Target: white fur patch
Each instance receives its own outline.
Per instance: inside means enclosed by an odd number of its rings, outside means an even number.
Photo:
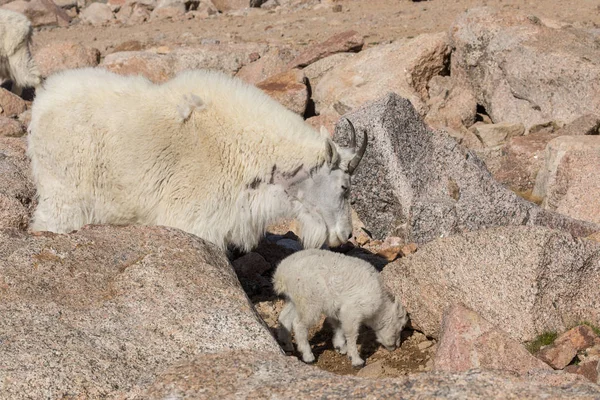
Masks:
[[[187,121],[191,115],[193,111],[197,110],[200,111],[206,108],[206,105],[202,99],[198,96],[194,94],[188,94],[183,96],[183,100],[177,107],[177,109],[181,118],[181,122]]]

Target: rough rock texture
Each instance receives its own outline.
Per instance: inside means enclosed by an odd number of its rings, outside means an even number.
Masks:
[[[587,222],[579,221],[545,210],[519,197],[494,180],[481,160],[472,152],[465,149],[449,136],[427,129],[416,111],[407,100],[391,93],[382,98],[365,105],[355,112],[347,115],[357,129],[359,137],[364,129],[369,134],[369,145],[362,161],[353,178],[353,205],[362,221],[375,238],[382,239],[387,236],[399,236],[410,242],[423,243],[442,236],[494,226],[513,225],[539,225],[566,230],[578,236],[586,236],[600,229],[597,225]],[[335,140],[346,145],[349,135],[349,127],[343,118],[336,127]]]
[[[310,47],[299,55],[288,64],[288,68],[292,68],[305,67],[321,59],[337,53],[350,52],[357,52],[361,50],[364,44],[363,36],[354,30],[346,31],[335,35],[323,42]]]
[[[541,349],[536,356],[551,366],[555,369],[563,369],[571,362],[578,352],[592,346],[597,339],[597,337],[590,326],[584,325],[580,325],[562,334],[551,344]]]
[[[325,74],[343,63],[356,56],[356,53],[350,53],[347,52],[343,53],[337,53],[321,59],[302,69],[308,79],[311,87],[315,88]]]
[[[151,14],[151,20],[172,18],[173,19],[183,16],[186,12],[186,5],[184,0],[160,0],[157,5],[154,9]]]
[[[562,136],[550,141],[546,147],[544,165],[538,174],[534,188],[533,195],[543,199],[542,207],[579,219],[600,223],[600,203],[596,200],[600,198],[600,150],[600,136]]]
[[[176,73],[188,69],[218,69],[230,75],[235,74],[242,66],[253,61],[253,53],[260,56],[265,50],[265,46],[256,44],[229,44],[225,45],[206,45],[199,48],[178,48],[173,50],[159,51],[136,51],[112,53],[105,57],[101,66],[109,70],[123,75],[140,74],[155,82],[163,82],[173,77]]]
[[[298,69],[293,69],[276,75],[256,84],[257,87],[286,107],[292,111],[300,115],[304,115],[308,102],[308,90],[306,84],[306,78],[303,72]]]
[[[290,60],[294,58],[297,53],[297,51],[287,47],[272,47],[261,57],[258,60],[243,66],[235,76],[251,84],[255,84],[275,75],[286,71],[288,68],[286,67]]]
[[[127,1],[119,10],[116,15],[117,20],[124,24],[131,25],[135,25],[140,24],[150,19],[151,11],[151,7],[147,5],[137,2]]]
[[[469,88],[459,84],[449,76],[436,75],[428,82],[428,91],[429,99],[427,102],[428,111],[424,121],[429,125],[435,128],[444,128],[449,127],[454,129],[458,129],[471,126],[475,122],[477,105],[477,101]]]
[[[340,117],[337,113],[333,112],[326,112],[316,116],[306,119],[306,122],[318,131],[320,131],[321,126],[323,126],[327,129],[330,134],[334,134],[335,126]]]
[[[34,27],[53,25],[59,24],[59,18],[56,7],[54,7],[46,1],[42,0],[33,0],[29,1],[17,0],[1,6],[3,8],[22,13],[28,17]]]
[[[449,30],[453,48],[451,72],[453,76],[471,86],[478,99],[479,104],[483,105],[494,122],[523,123],[527,128],[535,124],[553,120],[559,120],[567,123],[587,113],[597,113],[600,108],[600,52],[589,50],[598,48],[597,37],[591,32],[567,27],[560,29],[546,26],[538,18],[484,7],[471,9],[458,18]]]
[[[600,134],[600,116],[592,114],[586,114],[576,119],[562,128],[556,132],[559,135],[596,135]]]
[[[525,128],[523,124],[501,123],[496,124],[476,124],[471,127],[471,129],[486,147],[492,147],[501,145],[511,138],[521,136],[525,133]]]
[[[386,379],[376,380],[331,374],[304,364],[292,358],[266,353],[244,351],[200,356],[192,362],[171,368],[157,380],[144,396],[149,399],[166,399],[175,398],[198,399],[233,398],[258,399],[268,398],[279,399],[358,399],[371,398],[384,399],[415,398],[464,399],[468,398],[493,399],[527,399],[552,398],[591,399],[600,395],[600,387],[587,382],[575,381],[555,387],[535,381],[522,380],[509,374],[496,374],[480,371],[473,371],[461,374],[439,373],[422,373],[396,379]]]
[[[582,375],[590,381],[594,383],[600,384],[599,374],[599,365],[600,365],[598,360],[583,362],[577,365],[570,365],[565,368],[565,371],[571,373]]]
[[[5,89],[0,87],[0,115],[7,117],[13,117],[18,115],[25,111],[26,107],[26,102],[20,97],[9,91]]]
[[[395,295],[400,297],[411,317],[412,323],[422,329],[425,334],[438,338],[440,325],[444,310],[451,305],[461,303],[521,342],[534,339],[538,334],[549,331],[563,331],[581,321],[587,320],[595,324],[600,324],[600,292],[596,289],[600,276],[600,244],[592,241],[577,239],[566,233],[539,227],[522,227],[500,227],[461,234],[439,239],[420,247],[416,253],[387,265],[383,272],[383,279]]]
[[[454,305],[445,311],[442,322],[440,338],[434,360],[434,371],[461,372],[476,368],[491,370],[505,370],[522,374],[534,369],[551,369],[547,364],[532,355],[517,341],[511,338],[497,326],[493,325],[474,312],[461,305]]]
[[[81,21],[93,25],[101,25],[106,24],[114,20],[114,16],[111,9],[109,5],[102,3],[95,2],[86,7],[80,14]]]
[[[403,40],[387,45],[376,46],[361,52],[351,59],[333,69],[322,77],[318,84],[314,89],[313,97],[315,101],[317,113],[331,107],[341,115],[360,106],[367,101],[376,99],[387,91],[395,91],[409,98],[413,105],[423,115],[426,110],[422,99],[427,97],[426,85],[432,77],[439,74],[445,67],[446,60],[449,55],[449,47],[445,33],[421,35],[413,39]]]
[[[35,187],[30,177],[29,161],[26,155],[26,140],[19,138],[6,138],[0,137],[0,228],[13,228],[26,229],[34,206]]]
[[[533,190],[538,173],[545,163],[545,150],[548,143],[557,136],[556,134],[537,133],[528,135],[510,138],[503,150],[503,155],[500,161],[500,166],[498,170],[494,172],[494,178],[506,185],[513,190],[524,192]],[[541,199],[533,198],[537,201],[541,201]]]
[[[100,51],[95,48],[90,48],[74,42],[53,42],[36,51],[34,57],[39,70],[43,77],[46,77],[61,70],[97,66],[100,60]]]
[[[0,321],[3,385],[0,389],[0,398],[112,398],[127,392],[136,393],[169,366],[201,354],[229,350],[254,349],[278,354],[281,350],[251,306],[224,254],[200,239],[178,230],[161,227],[131,227],[89,226],[69,235],[45,234],[29,236],[16,230],[0,231],[0,288],[3,300],[0,304]]]
[[[212,0],[212,2],[217,9],[221,12],[227,12],[225,11],[235,10],[243,8],[246,8],[250,6],[250,0]]]
[[[9,137],[17,137],[22,136],[25,132],[22,124],[17,120],[8,117],[0,116],[0,136]]]

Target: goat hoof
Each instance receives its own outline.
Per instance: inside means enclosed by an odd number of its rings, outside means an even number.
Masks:
[[[303,357],[303,362],[307,364],[314,364],[316,360],[315,361],[314,355],[313,357],[305,359]]]
[[[351,359],[352,363],[352,367],[355,369],[360,369],[364,367],[365,363],[365,361],[363,360],[358,361],[360,362],[355,362],[352,360]]]

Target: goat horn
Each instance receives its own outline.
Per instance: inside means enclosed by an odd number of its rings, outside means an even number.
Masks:
[[[368,141],[368,136],[366,131],[364,131],[364,138],[362,143],[361,146],[356,154],[353,158],[349,163],[348,168],[348,174],[352,175],[356,168],[358,166],[362,159],[366,150],[367,145]],[[354,128],[351,129],[354,131]]]
[[[354,127],[350,120],[347,118],[344,119],[348,122],[348,123],[350,127],[351,133],[349,147],[353,149],[357,148],[356,147],[356,132]]]

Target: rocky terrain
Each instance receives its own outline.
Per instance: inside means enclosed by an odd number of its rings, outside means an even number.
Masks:
[[[266,398],[412,398],[600,398],[600,155],[600,6],[594,0],[564,1],[401,0],[110,0],[101,3],[84,0],[0,0],[1,7],[25,13],[34,25],[32,54],[44,78],[63,69],[96,66],[122,74],[140,74],[160,84],[186,68],[215,68],[256,85],[317,128],[326,126],[338,144],[347,144],[349,127],[340,117],[344,116],[369,137],[369,148],[353,179],[354,235],[348,244],[333,250],[366,259],[377,267],[387,288],[405,304],[411,319],[401,347],[390,353],[375,344],[373,332],[363,328],[358,342],[368,364],[358,371],[332,348],[330,327],[321,324],[311,331],[316,364],[307,366],[282,350],[273,336],[283,301],[273,296],[270,278],[279,261],[301,248],[293,221],[281,221],[251,253],[224,253],[195,236],[168,227],[90,226],[66,235],[26,230],[36,199],[25,148],[33,90],[16,97],[5,82],[0,93],[0,398],[101,399]]]

